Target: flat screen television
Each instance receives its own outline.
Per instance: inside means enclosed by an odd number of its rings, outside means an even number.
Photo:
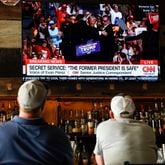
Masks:
[[[61,81],[69,80],[84,81],[121,81],[125,80],[138,81],[158,81],[160,73],[159,36],[159,4],[152,1],[147,2],[135,1],[134,3],[126,1],[117,1],[116,3],[112,1],[106,2],[69,1],[69,2],[41,0],[30,1],[22,0],[22,66],[23,78],[24,80],[33,79],[33,78],[48,81],[54,80]]]

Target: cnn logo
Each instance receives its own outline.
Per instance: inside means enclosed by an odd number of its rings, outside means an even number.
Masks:
[[[156,71],[156,67],[154,66],[145,66],[142,68],[143,72],[155,72]]]

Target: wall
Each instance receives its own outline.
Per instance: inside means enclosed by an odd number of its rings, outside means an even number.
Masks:
[[[0,2],[0,25],[1,23],[0,30],[0,77],[20,76],[21,74],[21,49],[21,12],[20,3],[13,7],[14,6],[6,6]]]
[[[126,92],[135,97],[164,97],[165,95],[165,84],[164,86],[165,81],[153,82],[148,83],[144,82],[131,82],[127,81],[123,82],[71,82],[65,81],[67,82],[48,82],[47,84],[50,89],[49,98],[52,99],[58,99],[56,100],[63,98],[70,99],[68,98],[75,99],[84,98],[89,98],[93,99],[102,98],[106,99],[110,97],[119,92]],[[22,83],[22,79],[19,77],[9,77],[5,78],[0,78],[0,97],[14,97],[17,95],[17,91],[19,87]],[[12,86],[12,90],[7,90],[7,86],[11,84]],[[78,87],[77,89],[77,85],[81,88],[79,89]]]

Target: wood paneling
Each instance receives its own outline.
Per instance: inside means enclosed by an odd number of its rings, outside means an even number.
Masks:
[[[19,3],[15,6],[8,6],[4,5],[1,1],[0,3],[0,19],[3,20],[1,19],[6,20],[21,20],[21,4]]]
[[[79,100],[83,99],[86,100],[90,99],[93,100],[97,100],[97,98],[101,99],[107,99],[111,97],[117,93],[122,92],[128,93],[133,96],[136,97],[145,97],[149,98],[156,97],[165,97],[165,81],[155,82],[146,83],[140,82],[132,82],[128,81],[122,82],[88,82],[80,83],[81,85],[81,90],[77,90],[76,87],[76,82],[70,82],[67,81],[63,82],[51,82],[47,83],[47,84],[50,89],[49,99],[51,100],[55,100],[59,101],[62,100],[69,101],[74,99]],[[5,78],[0,78],[0,96],[15,96],[17,95],[17,91],[19,87],[22,83],[22,79],[18,77],[9,77]],[[11,91],[7,91],[6,83],[12,83],[12,85],[13,89]],[[114,84],[114,90],[110,90],[110,84]],[[143,87],[145,86],[146,88]]]

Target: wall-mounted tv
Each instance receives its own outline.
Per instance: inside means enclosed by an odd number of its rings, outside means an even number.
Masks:
[[[145,2],[135,1],[134,3],[124,2],[118,2],[116,3],[112,1],[102,3],[91,1],[90,2],[76,1],[63,2],[57,1],[28,1],[22,0],[22,42],[23,46],[22,57],[23,79],[25,80],[35,78],[42,80],[69,80],[88,81],[92,80],[97,81],[118,81],[122,80],[147,81],[155,81],[159,80],[160,57],[159,52],[159,3]]]

